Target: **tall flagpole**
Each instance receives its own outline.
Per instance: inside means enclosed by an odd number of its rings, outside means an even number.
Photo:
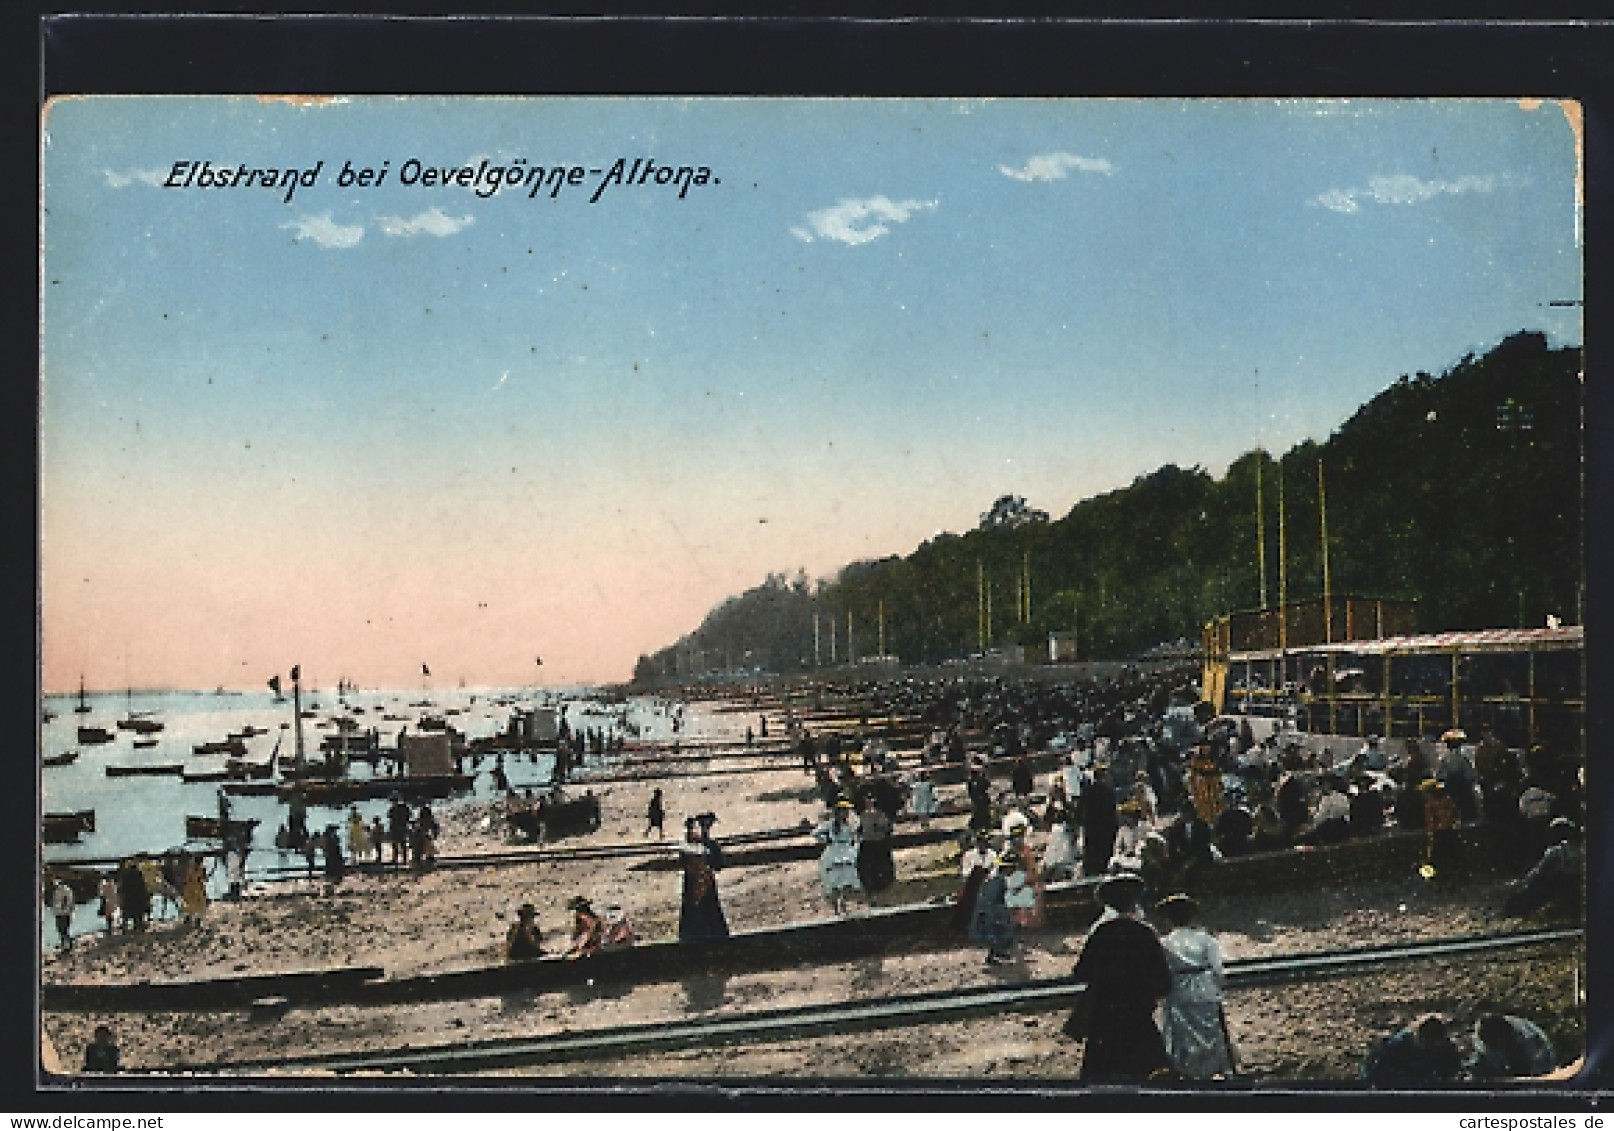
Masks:
[[[978,651],[984,654],[986,649],[987,621],[984,573],[984,566],[982,561],[978,558],[977,567],[978,613]]]
[[[986,618],[985,627],[986,642],[989,647],[992,639],[992,591],[989,581],[985,588],[985,614]]]
[[[1256,468],[1256,536],[1259,565],[1260,606],[1263,611],[1268,608],[1268,579],[1264,537],[1263,466],[1266,458],[1264,450],[1258,448]]]
[[[1023,552],[1022,570],[1023,580],[1022,592],[1023,600],[1022,623],[1028,624],[1032,621],[1031,608],[1031,578],[1029,568],[1029,549]]]
[[[304,759],[304,743],[302,725],[302,714],[300,704],[300,665],[294,665],[290,673],[293,686],[295,753],[294,761],[299,781],[301,783],[305,766]]]
[[[1318,459],[1318,481],[1324,617],[1325,621],[1325,643],[1332,643],[1332,621],[1331,584],[1326,507],[1326,495],[1323,460]]]
[[[1286,548],[1286,515],[1283,465],[1281,459],[1277,461],[1278,483],[1278,516],[1279,522],[1278,537],[1279,541],[1278,548],[1279,600],[1280,610],[1279,643],[1280,650],[1285,650],[1287,646],[1287,613]]]

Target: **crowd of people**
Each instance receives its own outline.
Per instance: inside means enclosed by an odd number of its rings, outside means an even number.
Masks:
[[[811,834],[818,844],[817,881],[827,908],[845,916],[853,899],[874,903],[898,883],[893,830],[900,819],[928,828],[944,810],[939,780],[962,781],[969,817],[961,838],[952,927],[982,948],[991,967],[1015,963],[1024,933],[1046,927],[1048,885],[1077,878],[1097,879],[1102,912],[1083,940],[1073,976],[1088,988],[1064,1031],[1083,1042],[1081,1076],[1093,1081],[1227,1077],[1238,1069],[1222,998],[1225,977],[1220,943],[1202,926],[1199,879],[1223,861],[1263,851],[1333,844],[1399,829],[1423,833],[1425,876],[1443,882],[1464,873],[1464,828],[1505,850],[1540,856],[1507,897],[1508,915],[1580,900],[1581,785],[1577,761],[1564,752],[1508,750],[1489,732],[1448,731],[1432,744],[1368,736],[1347,756],[1308,743],[1267,719],[1211,718],[1182,674],[1127,672],[1116,679],[1056,685],[1002,681],[902,682],[861,689],[873,714],[916,716],[929,729],[916,765],[902,766],[885,741],[790,731],[824,812]],[[1460,1055],[1441,1017],[1423,1017],[1375,1047],[1362,1068],[1366,1080],[1387,1084],[1533,1074],[1555,1066],[1550,1040],[1527,1019],[1497,1014],[1480,1018],[1469,1057]],[[429,804],[414,808],[394,793],[384,815],[365,820],[355,805],[342,822],[312,832],[296,797],[275,845],[297,853],[334,888],[351,864],[429,865],[441,830]],[[207,858],[179,853],[128,861],[100,882],[106,930],[143,930],[155,899],[169,899],[181,917],[198,922],[207,908]],[[718,888],[726,852],[713,833],[715,813],[687,817],[678,851],[681,877],[678,941],[710,944],[731,934]],[[599,914],[585,895],[566,903],[573,927],[560,956],[580,961],[637,939],[620,907]],[[530,961],[546,954],[534,903],[521,904],[503,942],[508,962]],[[71,945],[72,892],[60,883],[46,893],[65,949]],[[612,749],[619,736],[578,730],[561,745],[577,757]],[[503,808],[512,828],[547,801],[508,789]],[[668,803],[658,787],[646,806],[644,836],[663,838]]]

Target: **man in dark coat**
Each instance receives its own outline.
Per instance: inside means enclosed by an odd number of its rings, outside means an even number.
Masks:
[[[1184,801],[1178,819],[1169,826],[1166,836],[1169,852],[1168,870],[1175,880],[1177,887],[1186,890],[1196,877],[1213,866],[1216,860],[1212,849],[1213,835],[1211,827],[1200,817],[1190,798]]]
[[[990,779],[984,769],[972,768],[967,774],[966,791],[970,801],[971,809],[969,828],[976,831],[990,830],[994,826],[990,790]]]
[[[1107,767],[1101,765],[1094,770],[1093,779],[1084,791],[1078,803],[1081,812],[1083,831],[1083,848],[1082,871],[1085,876],[1099,875],[1108,869],[1119,827],[1116,797]]]
[[[1110,909],[1089,934],[1072,975],[1085,985],[1085,1043],[1080,1079],[1091,1081],[1145,1080],[1157,1072],[1169,1070],[1169,1059],[1153,1016],[1157,1003],[1172,989],[1172,975],[1163,949],[1153,928],[1133,916],[1145,885],[1137,876],[1123,875],[1110,878],[1100,888],[1100,897]]]
[[[1251,839],[1254,829],[1253,814],[1239,801],[1227,806],[1217,818],[1215,828],[1216,843],[1224,856],[1237,856],[1251,852]]]
[[[409,845],[410,809],[399,794],[393,793],[387,812],[392,865],[400,865],[407,862]]]

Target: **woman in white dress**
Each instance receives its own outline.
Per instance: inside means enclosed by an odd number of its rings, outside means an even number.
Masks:
[[[1041,862],[1041,871],[1045,880],[1063,880],[1073,877],[1077,860],[1076,843],[1068,817],[1063,814],[1050,825],[1048,840]]]
[[[862,891],[862,886],[857,873],[858,837],[851,802],[844,798],[836,802],[830,819],[820,824],[814,833],[815,839],[825,846],[818,863],[820,881],[826,898],[833,906],[837,915],[844,914],[848,893]]]
[[[1163,1004],[1162,1035],[1168,1055],[1178,1072],[1187,1077],[1202,1079],[1231,1075],[1234,1071],[1234,1055],[1227,1032],[1222,1000],[1224,977],[1221,947],[1214,937],[1193,923],[1199,912],[1198,902],[1186,895],[1175,894],[1157,904],[1156,910],[1174,927],[1161,941],[1173,976],[1173,986]]]

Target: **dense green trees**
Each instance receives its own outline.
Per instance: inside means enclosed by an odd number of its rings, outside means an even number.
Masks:
[[[1220,613],[1261,604],[1256,508],[1258,466],[1263,506],[1268,604],[1279,601],[1279,495],[1285,509],[1287,594],[1292,601],[1322,593],[1318,465],[1325,477],[1330,579],[1334,593],[1415,599],[1420,631],[1541,624],[1548,612],[1578,622],[1582,600],[1581,397],[1579,349],[1550,349],[1544,334],[1521,331],[1481,358],[1466,357],[1442,376],[1402,376],[1320,444],[1307,440],[1276,459],[1260,450],[1241,456],[1219,480],[1198,468],[1162,467],[1119,490],[1082,501],[1057,521],[1012,494],[995,501],[972,532],[938,535],[905,557],[849,564],[830,582],[778,576],[714,609],[694,634],[640,663],[636,676],[687,674],[742,666],[791,673],[814,665],[813,614],[820,616],[819,661],[829,663],[829,618],[836,621],[836,659],[845,662],[847,614],[851,613],[855,656],[874,655],[883,612],[886,651],[909,663],[936,662],[1018,642],[1042,649],[1050,631],[1076,631],[1082,658],[1119,658],[1178,636],[1196,640],[1203,622]],[[983,622],[982,587],[990,587],[990,637]]]

